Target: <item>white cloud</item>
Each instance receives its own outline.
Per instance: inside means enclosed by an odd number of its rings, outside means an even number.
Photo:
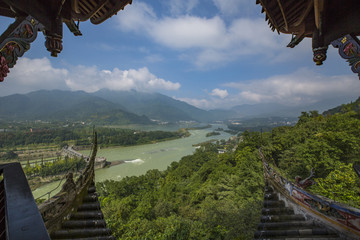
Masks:
[[[253,80],[243,83],[239,83],[235,82],[224,84],[225,86],[235,88],[239,90],[238,98],[243,102],[253,103],[270,102],[274,102],[286,105],[302,105],[312,103],[326,99],[337,98],[346,98],[359,96],[360,88],[356,75],[325,76],[308,69],[304,68],[290,74],[273,76],[265,79]]]
[[[228,90],[223,90],[216,88],[217,89],[213,89],[211,93],[210,94],[210,95],[219,97],[223,99],[229,95],[227,91]]]
[[[203,18],[187,15],[176,18],[165,18],[158,20],[156,24],[149,32],[149,33],[155,41],[171,48],[185,49],[186,48],[223,48],[225,44],[227,44],[223,37],[226,33],[226,28],[225,24],[221,18],[217,16],[210,18]]]
[[[0,96],[10,95],[16,93],[25,93],[36,90],[41,89],[45,89],[49,90],[56,89],[68,89],[63,79],[70,74],[68,70],[61,68],[54,68],[51,64],[48,58],[34,59],[30,59],[25,57],[21,57],[17,62],[14,68],[11,68],[9,73],[4,82],[0,84]]]
[[[177,98],[202,109],[211,109],[222,108],[227,109],[233,106],[245,104],[270,103],[275,103],[290,106],[305,106],[323,101],[330,101],[332,107],[355,99],[359,96],[360,88],[358,77],[354,74],[349,75],[327,76],[318,73],[312,70],[303,68],[289,74],[272,76],[268,78],[251,80],[244,82],[233,82],[222,85],[232,89],[233,94],[221,92],[225,90],[215,89],[211,92],[209,97],[202,97],[198,99],[194,98]],[[222,94],[227,97],[220,98]]]
[[[77,66],[72,72],[72,74],[65,80],[68,86],[73,90],[83,90],[89,92],[93,92],[102,88],[106,88],[114,90],[129,90],[134,89],[140,91],[171,90],[177,90],[180,88],[180,84],[171,82],[157,77],[149,71],[146,67],[138,69],[121,70],[117,68],[111,70],[98,70],[96,66],[91,67]]]
[[[156,15],[152,8],[152,7],[147,4],[142,2],[136,1],[130,6],[126,7],[122,13],[118,15],[117,16],[118,21],[119,25],[118,28],[122,30],[141,32],[145,29],[150,29],[152,28],[154,23],[157,19]],[[126,17],[123,16],[126,15]]]
[[[184,12],[188,14],[189,13],[198,5],[199,1],[200,0],[166,0],[165,2],[169,9],[172,15],[178,15],[184,13]]]
[[[81,65],[73,67],[69,69],[57,68],[53,67],[48,58],[36,59],[30,59],[23,56],[18,62],[1,85],[0,90],[0,96],[9,95],[15,93],[25,93],[41,89],[47,89],[82,90],[88,92],[93,92],[105,88],[116,90],[129,90],[134,89],[140,91],[176,90],[180,88],[180,83],[176,83],[159,78],[153,74],[145,67],[138,69],[121,70],[117,68],[110,70],[103,70],[99,69],[95,66],[90,67]]]
[[[169,17],[161,17],[157,16],[151,6],[143,2],[136,1],[133,5],[117,16],[117,28],[122,31],[130,31],[147,36],[155,42],[163,46],[176,50],[181,51],[182,59],[186,59],[192,62],[199,67],[203,66],[231,61],[242,56],[253,56],[261,54],[263,60],[264,58],[273,59],[276,54],[277,59],[284,59],[282,56],[287,48],[285,47],[289,40],[288,36],[278,35],[270,30],[263,18],[252,19],[248,18],[240,18],[234,19],[227,23],[220,16],[206,17],[193,16],[188,14]],[[220,9],[230,9],[232,4],[216,2],[221,5]],[[295,50],[298,59],[303,52]]]

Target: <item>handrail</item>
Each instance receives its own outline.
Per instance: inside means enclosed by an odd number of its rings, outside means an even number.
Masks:
[[[51,197],[49,197],[51,193],[57,189],[61,184],[61,183],[66,177],[66,173],[60,181],[57,187],[46,193],[36,198],[35,200],[37,200],[45,196],[46,195],[48,195],[48,199]]]
[[[69,169],[64,175],[60,181],[58,185],[58,186],[42,195],[34,199],[37,200],[45,196],[46,195],[48,195],[48,199],[50,198],[50,194],[61,186],[61,182],[65,179],[67,175],[70,171]]]
[[[262,160],[266,177],[271,184],[288,199],[289,199],[308,213],[315,219],[347,236],[359,238],[360,234],[360,209],[354,208],[334,201],[325,197],[310,193],[292,183],[285,178],[277,171],[268,164],[260,148],[259,149],[259,154]]]
[[[88,189],[90,185],[94,184],[94,169],[95,159],[97,151],[97,136],[94,132],[94,142],[90,159],[87,164],[85,168],[79,178],[74,182],[72,174],[69,173],[66,177],[66,181],[63,185],[61,191],[51,198],[43,203],[39,206],[39,210],[43,218],[49,234],[53,233],[60,228],[62,223],[71,213],[75,211],[82,202],[83,197],[87,194]]]
[[[66,171],[64,175],[60,181],[57,187],[56,187],[48,192],[47,192],[44,194],[36,198],[35,200],[37,200],[45,196],[46,195],[48,195],[48,199],[50,199],[50,194],[61,186],[62,181],[66,178],[67,174],[69,173],[71,169],[67,171]],[[91,153],[90,151],[89,157],[87,157],[83,155],[82,156],[83,159],[87,158],[90,159]]]
[[[36,239],[43,240],[50,240],[47,230],[42,219],[23,171],[20,163],[11,163],[0,165],[0,170],[3,174],[3,179],[5,198],[5,217],[6,225],[5,223],[6,239],[10,240],[14,239],[31,240]]]

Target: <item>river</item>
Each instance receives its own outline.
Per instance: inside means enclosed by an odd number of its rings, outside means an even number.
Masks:
[[[193,153],[196,149],[192,145],[210,140],[211,139],[228,139],[231,135],[222,131],[220,135],[205,137],[206,133],[210,132],[219,127],[227,129],[226,125],[217,124],[213,124],[211,128],[194,130],[190,130],[191,136],[184,138],[161,142],[153,144],[140,145],[127,147],[118,147],[99,149],[96,156],[105,157],[109,162],[123,160],[125,161],[125,163],[106,168],[95,170],[95,181],[97,182],[109,179],[115,180],[119,180],[127,176],[138,176],[146,173],[148,170],[153,169],[165,170],[173,161],[179,161],[182,157]],[[45,185],[33,191],[34,198],[36,198],[50,191],[59,185],[59,180]],[[89,150],[81,152],[85,155],[89,155]],[[56,191],[52,192],[51,196],[55,194],[60,190],[60,186]]]

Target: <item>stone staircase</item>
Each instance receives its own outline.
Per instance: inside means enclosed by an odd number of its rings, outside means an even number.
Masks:
[[[258,226],[258,228],[254,235],[254,239],[263,240],[279,239],[294,240],[308,240],[315,239],[313,240],[339,239],[343,239],[335,232],[326,228],[318,226],[311,220],[306,220],[304,216],[300,214],[295,214],[291,208],[285,206],[285,201],[279,200],[278,195],[270,186],[266,186],[265,191],[261,220]]]
[[[82,206],[81,204],[75,213],[71,215],[69,220],[63,222],[61,229],[56,231],[51,234],[51,239],[59,239],[96,240],[116,240],[111,234],[111,229],[106,228],[106,224],[101,211],[96,192],[95,186],[93,185],[88,188],[88,195],[83,198]]]

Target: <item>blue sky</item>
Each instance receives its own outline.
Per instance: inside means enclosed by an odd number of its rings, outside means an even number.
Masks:
[[[360,83],[357,76],[351,72],[350,68],[333,47],[329,47],[328,57],[323,66],[316,66],[312,61],[311,40],[305,40],[294,49],[286,48],[291,36],[272,32],[265,21],[260,6],[253,1],[243,0],[134,0],[132,5],[127,6],[115,16],[100,25],[92,25],[89,21],[80,23],[81,37],[74,37],[64,25],[63,51],[54,59],[44,46],[44,36],[40,33],[28,52],[21,58],[0,87],[0,97],[16,93],[24,93],[41,89],[83,90],[91,93],[102,88],[159,92],[204,109],[221,108],[228,108],[235,105],[271,102],[289,105],[308,104],[323,100],[336,98],[342,104],[359,97]],[[13,19],[0,18],[2,31]]]

